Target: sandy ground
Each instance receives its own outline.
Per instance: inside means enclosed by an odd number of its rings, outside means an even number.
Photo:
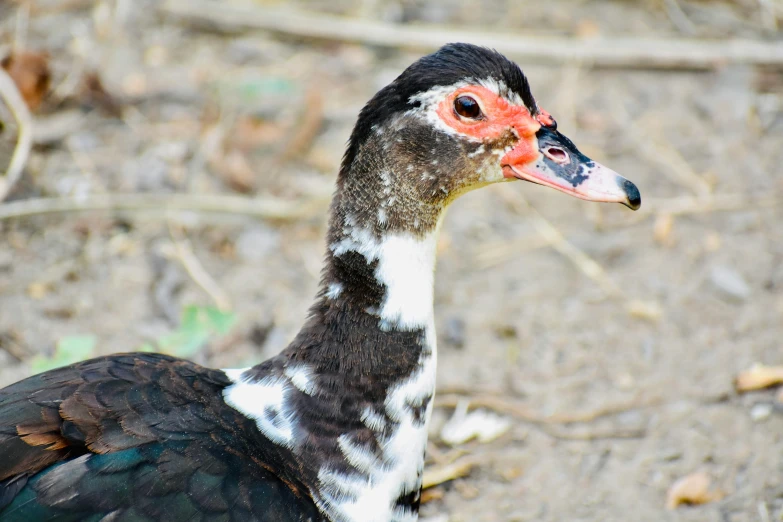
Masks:
[[[453,407],[436,407],[430,452],[432,469],[465,452],[479,462],[468,476],[437,487],[421,514],[449,521],[770,521],[783,519],[783,411],[772,390],[737,396],[732,386],[734,375],[756,363],[783,364],[783,206],[757,202],[783,197],[783,72],[735,65],[708,72],[630,70],[522,63],[538,99],[584,152],[635,181],[643,194],[643,211],[586,203],[522,182],[474,192],[453,205],[446,220],[438,260],[435,303],[439,336],[439,391],[443,405],[456,395],[514,406],[511,429],[495,441],[448,448],[437,436]],[[273,220],[199,213],[92,212],[10,219],[0,226],[0,386],[28,375],[33,354],[51,354],[58,339],[77,334],[96,334],[99,354],[130,350],[175,329],[183,305],[215,303],[183,267],[174,242],[184,245],[225,294],[238,316],[238,327],[193,357],[215,367],[243,366],[277,353],[298,330],[315,289],[323,246],[325,196],[329,195],[345,141],[361,105],[419,54],[350,44],[299,41],[255,31],[229,35],[198,29],[158,13],[156,1],[110,2],[41,2],[22,33],[27,48],[49,52],[55,93],[37,115],[46,127],[58,115],[76,116],[61,135],[33,150],[25,177],[10,199],[119,192],[251,194],[316,202],[308,216]],[[607,2],[340,2],[326,7],[313,0],[299,6],[374,19],[459,25],[519,32],[547,30],[558,35],[623,35],[780,38],[755,2],[739,2]],[[666,510],[666,491],[678,478],[694,472],[707,472],[715,499],[705,505]],[[591,278],[541,234],[548,225],[604,269],[606,280]],[[0,4],[0,43],[10,45],[21,36],[16,8]],[[81,84],[87,71],[96,71],[121,112]],[[0,135],[0,163],[7,159],[13,128]],[[729,211],[714,210],[722,194],[738,200]]]

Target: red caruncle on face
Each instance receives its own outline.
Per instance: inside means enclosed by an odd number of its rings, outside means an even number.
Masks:
[[[535,134],[541,127],[541,123],[533,118],[525,106],[515,105],[486,87],[479,85],[468,85],[455,90],[438,105],[437,114],[445,124],[459,133],[483,141],[489,141],[501,138],[512,128],[520,140],[518,144],[501,159],[501,165],[532,162],[539,156]],[[480,105],[482,116],[476,119],[463,117],[457,114],[454,108],[455,99],[464,96],[470,96]],[[545,119],[550,120],[551,116],[546,113]]]

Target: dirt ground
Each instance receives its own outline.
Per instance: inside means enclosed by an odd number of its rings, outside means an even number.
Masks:
[[[437,521],[697,521],[734,522],[783,520],[783,406],[772,389],[738,396],[732,379],[755,363],[783,365],[783,70],[735,65],[704,71],[593,68],[587,63],[522,63],[538,100],[584,152],[636,182],[642,194],[642,211],[587,203],[530,184],[506,184],[472,193],[453,205],[446,220],[438,259],[435,302],[439,340],[439,405],[434,412],[429,470],[465,455],[477,462],[469,475],[431,489],[421,515]],[[31,216],[0,221],[0,387],[31,374],[35,354],[51,355],[59,339],[88,333],[98,337],[95,355],[132,350],[177,328],[182,307],[227,301],[238,317],[236,327],[192,357],[214,367],[240,367],[276,354],[297,331],[315,290],[322,253],[326,203],[348,135],[362,103],[422,53],[330,41],[309,41],[257,31],[214,32],[162,13],[156,0],[66,1],[37,1],[27,17],[14,2],[0,3],[0,52],[19,46],[49,53],[52,90],[35,116],[48,137],[38,139],[23,178],[8,199],[101,195],[106,193],[242,195],[298,202],[309,210],[265,220],[240,213],[105,211]],[[524,34],[781,39],[782,7],[776,2],[594,1],[523,2],[302,0],[294,7],[389,22],[442,24]],[[455,396],[467,398],[513,420],[511,429],[495,441],[449,447],[438,438],[441,426],[452,414]],[[666,510],[667,490],[679,477],[703,471],[711,478],[711,503]],[[6,167],[14,140],[13,124],[0,137],[0,172]],[[262,10],[274,4],[261,0],[252,4]]]

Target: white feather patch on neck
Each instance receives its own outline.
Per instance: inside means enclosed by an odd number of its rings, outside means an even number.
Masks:
[[[347,216],[343,230],[345,237],[329,247],[336,257],[350,250],[362,254],[369,263],[377,261],[374,277],[386,288],[385,297],[378,310],[368,311],[379,317],[379,325],[382,329],[409,331],[423,329],[422,349],[417,367],[409,377],[388,390],[384,408],[385,416],[395,424],[390,434],[381,438],[381,455],[375,455],[366,448],[354,444],[347,434],[340,439],[340,449],[359,474],[339,472],[328,466],[318,471],[322,488],[316,496],[316,502],[325,513],[340,522],[399,522],[416,520],[416,513],[408,508],[396,505],[397,498],[420,489],[427,439],[427,430],[435,387],[437,355],[433,308],[433,287],[437,240],[440,221],[432,232],[421,238],[409,233],[389,233],[377,240],[367,229],[356,226],[351,216]],[[361,418],[370,429],[380,429],[388,427],[384,416],[366,409]],[[414,410],[425,405],[423,419],[417,419]]]
[[[368,229],[353,225],[354,220],[348,215],[343,230],[346,236],[329,246],[334,256],[339,256],[349,251],[355,251],[364,256],[368,263],[378,261],[374,276],[386,289],[386,295],[378,311],[372,311],[380,317],[380,327],[386,330],[393,329],[408,331],[422,328],[427,329],[433,322],[433,292],[437,239],[440,222],[434,230],[422,238],[409,233],[389,233],[377,240]]]

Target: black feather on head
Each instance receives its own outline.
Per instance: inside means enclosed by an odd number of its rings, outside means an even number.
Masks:
[[[452,43],[444,46],[434,53],[423,57],[411,65],[391,83],[379,91],[363,108],[352,133],[342,163],[341,174],[345,174],[352,164],[362,142],[372,132],[374,127],[383,123],[396,113],[406,111],[417,106],[418,102],[410,99],[417,94],[426,92],[435,87],[452,85],[465,80],[473,80],[478,81],[491,78],[505,85],[510,92],[518,94],[532,115],[537,113],[537,107],[527,79],[518,65],[494,50],[466,43]]]

